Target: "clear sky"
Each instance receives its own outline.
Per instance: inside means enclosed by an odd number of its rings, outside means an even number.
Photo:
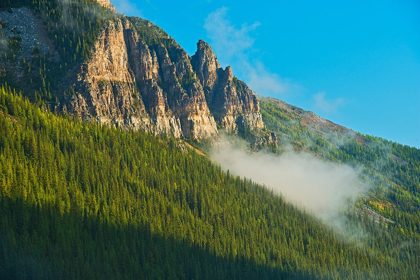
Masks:
[[[350,1],[320,0],[316,1],[288,0],[269,1],[207,0],[171,1],[159,0],[111,0],[121,14],[138,16],[147,19],[161,27],[191,55],[195,53],[197,40],[203,39],[211,45],[223,68],[231,64],[235,76],[243,80],[259,95],[275,97],[306,110],[310,110],[323,117],[359,132],[381,137],[404,144],[420,148],[420,0],[356,0]]]

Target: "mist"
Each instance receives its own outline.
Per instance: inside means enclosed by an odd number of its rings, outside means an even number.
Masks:
[[[213,161],[217,162],[224,169],[235,175],[249,178],[256,182],[264,185],[301,209],[311,213],[334,228],[343,229],[342,224],[344,216],[341,212],[355,203],[359,196],[363,195],[369,188],[369,184],[362,181],[359,177],[361,169],[320,159],[307,152],[297,152],[290,148],[278,156],[268,152],[250,152],[243,148],[243,145],[237,145],[228,140],[223,139],[213,147],[210,154]]]

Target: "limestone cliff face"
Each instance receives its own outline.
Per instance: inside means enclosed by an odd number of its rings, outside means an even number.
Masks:
[[[84,119],[129,129],[143,130],[157,134],[173,135],[178,138],[200,139],[209,138],[218,134],[218,128],[226,129],[228,132],[251,137],[255,143],[272,143],[267,133],[261,133],[264,129],[257,99],[251,90],[242,82],[234,78],[231,68],[222,69],[209,45],[203,41],[199,40],[197,52],[192,58],[172,39],[160,29],[146,20],[119,17],[108,24],[100,33],[94,47],[91,59],[80,66],[76,80],[69,85],[69,96],[65,97],[62,103],[63,110],[80,116]]]
[[[191,59],[191,63],[202,85],[207,96],[212,93],[215,85],[218,81],[218,71],[221,70],[220,66],[215,55],[212,50],[210,46],[201,39],[197,44],[197,50],[195,54]]]
[[[132,127],[136,129],[140,129],[151,130],[151,124],[150,119],[146,112],[144,104],[136,89],[135,78],[129,67],[127,48],[125,41],[125,31],[129,26],[129,22],[124,22],[119,20],[105,28],[98,38],[92,57],[88,63],[83,64],[77,77],[77,81],[73,86],[75,90],[76,94],[70,97],[66,104],[67,110],[71,113],[79,115],[85,119],[95,119],[101,123],[110,124],[123,127]]]
[[[210,46],[201,39],[197,44],[197,51],[191,60],[192,65],[204,89],[206,97],[209,107],[219,126],[225,129],[229,132],[237,133],[243,131],[254,131],[263,129],[264,125],[262,119],[258,102],[253,92],[249,89],[247,85],[233,76],[232,70],[229,66],[225,69],[220,68],[218,61]]]
[[[166,47],[161,44],[150,47],[140,38],[130,22],[124,19],[117,19],[102,31],[95,45],[92,57],[88,62],[82,65],[76,82],[72,85],[76,93],[65,100],[64,109],[83,118],[121,127],[145,130],[157,134],[171,134],[177,137],[197,139],[207,138],[217,134],[216,124],[207,105],[201,84],[196,79],[186,85],[182,85],[182,81],[189,77],[195,77],[187,54],[173,42],[170,48],[175,48],[177,61],[172,61]]]

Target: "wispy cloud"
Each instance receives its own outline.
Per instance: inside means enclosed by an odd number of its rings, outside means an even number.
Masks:
[[[135,16],[142,17],[143,12],[142,11],[142,10],[137,7],[135,1],[123,0],[111,0],[112,3],[116,8],[119,13],[124,14],[130,16]]]
[[[346,101],[342,98],[338,98],[330,100],[326,99],[326,95],[325,92],[318,92],[313,96],[314,100],[314,105],[315,109],[317,109],[327,114],[336,114],[338,108],[344,106]]]
[[[258,59],[251,59],[251,55],[255,56],[259,53],[254,47],[255,38],[254,37],[254,31],[262,24],[258,22],[251,24],[244,23],[240,26],[235,26],[228,17],[228,8],[223,7],[207,15],[204,26],[205,29],[221,65],[226,66],[231,65],[235,74],[243,78],[248,83],[252,90],[256,91],[259,95],[275,95],[287,92],[292,87],[292,83],[288,82],[281,78],[276,74],[272,72]]]
[[[297,85],[288,80],[283,78],[267,69],[264,65],[260,60],[256,60],[251,64],[244,62],[244,66],[248,73],[247,78],[247,82],[250,88],[254,90],[261,95],[269,95],[286,93],[292,91],[298,91],[301,87]]]
[[[254,181],[264,185],[282,195],[286,200],[315,215],[329,225],[341,231],[345,230],[347,221],[342,212],[355,204],[358,198],[365,195],[372,185],[369,181],[365,181],[360,178],[361,168],[345,165],[323,160],[305,152],[297,152],[292,149],[286,150],[279,156],[263,151],[252,153],[240,147],[247,145],[237,139],[227,138],[222,136],[219,143],[214,146],[210,154],[212,159],[219,164],[223,169],[228,170],[233,174],[250,178]]]
[[[251,25],[244,24],[239,28],[231,24],[227,14],[229,8],[223,7],[213,12],[206,18],[204,27],[208,33],[208,37],[212,40],[212,45],[220,57],[220,63],[226,64],[234,59],[243,58],[248,55],[245,53],[253,46],[254,40],[250,33],[254,31],[260,24],[258,21]]]

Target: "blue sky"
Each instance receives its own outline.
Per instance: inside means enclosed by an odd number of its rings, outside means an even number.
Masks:
[[[260,1],[245,5],[243,1],[201,0],[178,1],[150,0],[111,0],[119,12],[148,19],[162,28],[182,46],[191,56],[195,53],[197,40],[203,39],[211,45],[223,67],[231,65],[235,76],[245,81],[258,95],[275,97],[306,110],[310,110],[323,117],[359,132],[381,137],[404,144],[420,148],[420,0],[311,1]]]

